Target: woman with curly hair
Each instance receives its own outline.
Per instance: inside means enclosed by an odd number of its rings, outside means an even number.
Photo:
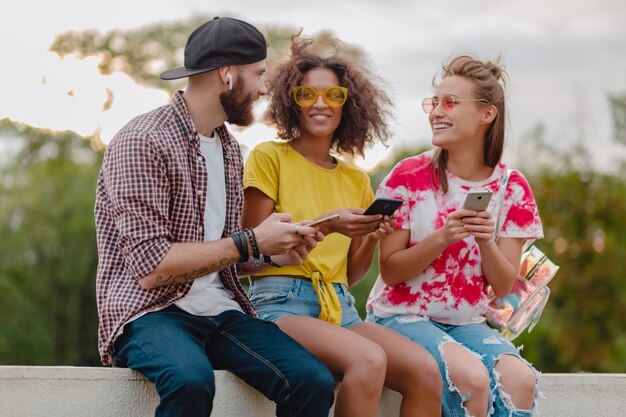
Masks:
[[[537,373],[521,356],[514,346],[486,324],[483,316],[488,306],[488,285],[498,297],[509,293],[516,279],[524,240],[534,240],[543,236],[538,210],[529,184],[519,171],[511,170],[509,175],[501,159],[505,137],[506,114],[505,107],[504,71],[499,62],[484,61],[471,56],[459,55],[443,65],[440,83],[434,83],[435,95],[424,99],[422,105],[429,118],[435,149],[401,160],[380,185],[377,194],[382,197],[401,199],[405,202],[398,211],[396,230],[381,243],[379,261],[381,273],[368,299],[368,320],[394,329],[428,350],[438,360],[444,381],[443,407],[445,416],[501,417],[531,416],[536,393]],[[488,206],[471,209],[463,203],[471,191],[489,192],[493,194]]]
[[[292,213],[295,221],[324,218],[335,214],[337,218],[318,225],[325,238],[299,267],[276,265],[251,278],[250,297],[261,318],[273,321],[316,356],[341,380],[335,406],[335,417],[376,416],[382,387],[386,386],[403,394],[400,416],[440,416],[442,383],[436,363],[429,353],[406,338],[382,326],[363,322],[357,312],[348,288],[363,278],[371,263],[377,242],[391,233],[396,220],[387,216],[362,214],[374,197],[366,172],[340,158],[341,154],[358,155],[377,138],[384,140],[389,136],[385,118],[391,100],[356,63],[336,54],[326,57],[312,52],[313,40],[293,38],[291,57],[277,66],[268,84],[270,102],[266,115],[267,122],[276,127],[283,142],[266,142],[257,146],[247,159],[244,176],[245,198],[243,221],[244,227],[254,227],[274,212]]]

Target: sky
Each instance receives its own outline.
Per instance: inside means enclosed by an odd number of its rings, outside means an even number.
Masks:
[[[371,70],[384,80],[394,103],[390,149],[374,147],[359,165],[369,168],[393,151],[404,147],[428,145],[430,138],[428,121],[420,106],[422,98],[432,95],[431,81],[445,59],[457,53],[473,53],[490,60],[501,54],[509,76],[507,91],[509,110],[509,127],[505,160],[515,163],[528,158],[528,134],[539,122],[546,125],[546,139],[562,150],[577,143],[588,147],[598,168],[609,167],[617,155],[626,155],[626,146],[612,142],[612,123],[607,93],[626,93],[626,2],[619,0],[544,1],[448,0],[430,2],[410,0],[358,0],[302,2],[278,0],[216,0],[201,2],[194,0],[167,1],[163,0],[57,0],[53,2],[26,0],[9,4],[8,0],[0,0],[0,50],[3,58],[0,68],[0,116],[54,130],[73,130],[82,135],[91,135],[97,130],[106,143],[130,118],[167,102],[166,92],[140,87],[122,72],[102,77],[98,72],[96,58],[59,57],[48,50],[56,35],[65,31],[133,29],[152,23],[181,20],[200,14],[238,17],[261,27],[268,24],[302,28],[305,34],[313,35],[322,30],[330,30],[342,41],[361,47],[368,56]],[[260,123],[235,134],[243,145],[250,147],[274,137],[274,132]],[[109,110],[101,111],[107,96],[107,88],[115,92],[115,101]],[[260,115],[264,107],[261,102],[255,111]]]

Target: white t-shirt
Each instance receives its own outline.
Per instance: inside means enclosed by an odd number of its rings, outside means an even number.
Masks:
[[[223,154],[222,144],[219,135],[214,134],[211,138],[200,135],[200,150],[205,160],[207,169],[207,188],[204,218],[204,241],[213,241],[221,238],[224,226],[226,211],[226,199]],[[228,310],[242,310],[238,303],[234,300],[234,295],[230,291],[225,289],[219,277],[218,272],[213,272],[203,277],[195,279],[190,290],[187,295],[175,303],[178,307],[191,314],[202,316],[214,316]]]

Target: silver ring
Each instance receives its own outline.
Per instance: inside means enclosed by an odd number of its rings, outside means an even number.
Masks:
[[[299,226],[295,225],[294,233],[297,235],[299,235]]]

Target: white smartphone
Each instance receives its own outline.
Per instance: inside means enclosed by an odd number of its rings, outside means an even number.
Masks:
[[[489,203],[493,193],[492,191],[485,190],[481,191],[469,191],[463,204],[463,208],[476,211],[483,211],[487,209]]]
[[[314,221],[310,223],[305,225],[306,226],[308,226],[313,227],[326,222],[338,219],[341,216],[338,214],[334,214]]]

